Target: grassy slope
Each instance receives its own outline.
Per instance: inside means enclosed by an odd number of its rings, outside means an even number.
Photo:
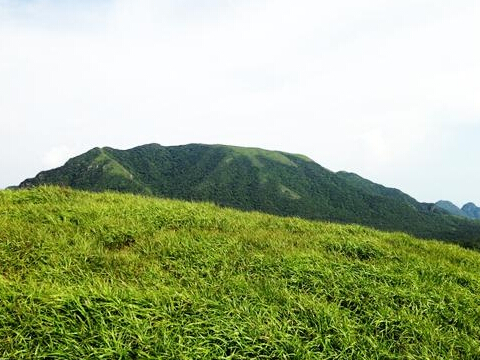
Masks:
[[[198,204],[114,194],[94,194],[64,189],[40,187],[32,191],[0,191],[0,359],[36,358],[177,359],[257,358],[274,359],[480,359],[480,254],[453,245],[418,240],[399,233],[384,233],[357,226],[345,226],[222,209],[209,204]]]

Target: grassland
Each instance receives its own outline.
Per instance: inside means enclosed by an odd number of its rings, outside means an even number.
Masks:
[[[95,194],[53,187],[42,187],[32,190],[0,191],[0,359],[391,359],[480,359],[480,253],[440,242],[419,240],[400,233],[385,233],[358,226],[339,225],[223,209],[211,205],[116,194]]]

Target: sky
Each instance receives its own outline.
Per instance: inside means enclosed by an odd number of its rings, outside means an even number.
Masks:
[[[60,166],[69,158],[97,146],[109,146],[122,149],[153,142],[168,145],[195,143],[240,145],[304,154],[328,169],[351,171],[378,183],[398,188],[421,201],[449,200],[460,206],[471,201],[480,204],[480,2],[476,0],[172,0],[0,0],[0,188],[17,184],[40,171]]]

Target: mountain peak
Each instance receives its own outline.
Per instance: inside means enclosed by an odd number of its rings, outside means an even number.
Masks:
[[[451,202],[446,200],[439,200],[435,205],[452,215],[468,218],[469,216],[461,209]]]
[[[480,219],[480,209],[474,203],[470,202],[466,204],[461,208],[458,207],[451,202],[444,200],[436,202],[436,206],[444,210],[448,213],[452,215],[458,216],[471,219]]]
[[[480,219],[480,208],[476,206],[473,202],[469,202],[462,207],[462,211],[466,213],[470,218],[475,219]]]

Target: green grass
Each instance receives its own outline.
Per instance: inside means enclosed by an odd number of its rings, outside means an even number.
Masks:
[[[0,191],[0,359],[380,359],[480,359],[480,253],[434,241],[422,241],[400,233],[384,233],[362,227],[331,224],[222,209],[210,204],[199,204],[118,194],[95,194],[52,187],[42,187],[29,191]]]
[[[252,163],[256,167],[261,169],[265,165],[261,162],[261,158],[268,159],[274,162],[277,162],[289,166],[294,167],[298,167],[298,165],[282,153],[275,151],[270,151],[258,148],[251,148],[234,146],[230,146],[218,145],[221,147],[227,148],[233,150],[235,155],[241,155],[247,157]],[[308,159],[310,161],[307,157],[303,156],[302,160]],[[301,157],[297,155],[293,156]]]
[[[103,167],[105,172],[115,176],[123,177],[127,179],[133,179],[133,176],[118,162],[112,159],[107,155],[103,149],[100,149],[100,155],[96,157],[94,161],[92,162],[92,166]]]

